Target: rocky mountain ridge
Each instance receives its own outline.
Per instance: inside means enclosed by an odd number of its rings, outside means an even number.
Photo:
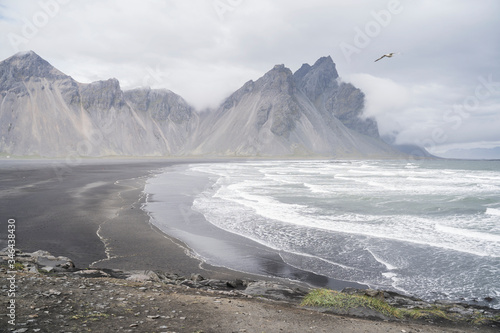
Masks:
[[[360,90],[349,83],[341,82],[334,63],[330,56],[321,58],[312,66],[304,63],[301,68],[294,73],[294,78],[298,85],[321,113],[326,114],[332,114],[344,124],[348,128],[358,132],[375,138],[379,138],[378,128],[375,120],[371,118],[363,118],[364,100],[364,95]]]
[[[200,136],[188,146],[188,150],[196,154],[249,156],[327,156],[344,158],[357,157],[372,157],[376,158],[402,155],[380,140],[376,124],[373,120],[364,120],[360,118],[363,109],[364,95],[350,84],[340,83],[333,61],[329,56],[318,60],[313,66],[303,65],[295,74],[283,65],[277,65],[258,80],[248,82],[224,101],[219,108],[210,113],[201,123]]]
[[[335,65],[330,57],[323,57],[312,66],[305,64],[294,73],[283,65],[277,65],[257,81],[249,81],[229,97],[216,109],[201,113],[196,112],[183,98],[168,90],[156,90],[145,88],[123,91],[117,79],[112,79],[85,84],[76,81],[55,68],[35,53],[31,51],[17,54],[0,63],[0,153],[21,156],[63,157],[72,155],[97,157],[118,155],[137,156],[277,156],[380,157],[396,157],[402,155],[380,140],[375,120],[363,118],[364,96],[362,92],[350,84],[340,81]]]
[[[59,157],[72,155],[87,156],[130,155],[145,155],[149,156],[174,155],[191,132],[190,123],[196,123],[197,116],[189,105],[179,96],[167,90],[159,90],[152,92],[148,89],[123,92],[118,81],[114,79],[83,84],[60,72],[33,52],[14,55],[0,64],[0,151],[17,156],[34,155],[50,157]]]

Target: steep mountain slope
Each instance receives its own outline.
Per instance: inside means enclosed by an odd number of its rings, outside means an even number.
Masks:
[[[195,154],[249,156],[284,156],[291,155],[298,156],[317,155],[343,157],[367,157],[398,156],[396,152],[378,138],[378,133],[371,130],[372,123],[359,120],[371,137],[350,129],[337,118],[335,114],[349,114],[357,119],[360,109],[354,106],[351,111],[338,108],[349,100],[338,94],[339,88],[333,62],[321,60],[328,70],[322,70],[322,64],[307,68],[303,66],[295,75],[283,65],[277,65],[256,82],[250,81],[226,99],[222,105],[203,120],[198,137],[190,144],[189,151]]]
[[[330,56],[321,58],[312,66],[305,64],[293,74],[298,86],[312,102],[319,112],[325,115],[332,114],[338,119],[347,127],[358,132],[375,138],[379,137],[377,124],[374,120],[369,118],[363,120],[362,116],[364,105],[364,94],[358,89],[351,84],[340,81],[339,76],[332,60]]]
[[[197,116],[182,98],[168,91],[133,91],[126,94],[120,89],[119,82],[115,79],[87,84],[79,83],[56,69],[33,52],[26,52],[17,54],[0,63],[0,151],[15,155],[66,156],[70,155],[91,156],[120,155],[168,155],[178,153],[192,129],[191,123],[197,123]],[[160,111],[151,111],[157,103],[161,104]],[[172,105],[164,106],[171,101]]]

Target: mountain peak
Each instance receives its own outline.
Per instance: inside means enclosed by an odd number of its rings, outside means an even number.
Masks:
[[[26,67],[26,65],[34,64],[35,63],[39,65],[40,66],[49,66],[53,68],[51,65],[36,53],[34,51],[30,50],[31,51],[22,51],[15,54],[9,58],[4,61],[7,62],[11,64],[12,65],[19,67]]]
[[[40,58],[34,51],[30,50],[28,51],[21,51],[13,55],[13,57],[19,58],[28,57],[38,57]]]
[[[23,80],[27,80],[32,77],[45,78],[66,78],[67,76],[55,68],[48,62],[33,51],[25,51],[17,53],[4,61],[0,62],[0,76],[2,81],[6,82],[10,80],[19,81],[19,77]]]
[[[283,64],[277,64],[265,75],[270,74],[272,75],[281,73],[287,75],[285,76],[292,75],[293,75],[292,71]]]
[[[325,56],[320,58],[315,62],[313,66],[308,65],[310,64],[304,63],[294,74],[295,78],[299,81],[303,79],[307,75],[315,75],[312,73],[321,73],[322,76],[327,77],[331,79],[337,79],[339,76],[335,64],[330,56]]]
[[[331,56],[324,56],[320,58],[315,62],[314,66],[315,65],[323,63],[329,63],[334,64],[332,59]]]
[[[294,73],[294,77],[300,89],[302,89],[311,100],[311,101],[316,102],[319,97],[324,94],[331,94],[332,92],[337,90],[338,86],[337,82],[338,74],[336,70],[334,62],[330,56],[320,57],[311,67],[309,64],[303,64],[301,68]]]
[[[327,57],[322,57],[316,61],[314,65],[310,68],[313,70],[319,70],[326,73],[332,77],[336,79],[339,76],[337,71],[336,68],[335,64],[330,56],[325,56]]]
[[[257,87],[271,91],[276,92],[286,92],[292,95],[295,85],[293,78],[293,74],[291,70],[282,64],[276,65],[262,77],[258,80],[256,82]]]

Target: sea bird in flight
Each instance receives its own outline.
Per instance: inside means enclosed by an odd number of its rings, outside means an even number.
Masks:
[[[391,58],[392,57],[397,53],[387,53],[389,54],[385,54],[381,57],[375,60],[376,63],[378,61],[385,57]]]

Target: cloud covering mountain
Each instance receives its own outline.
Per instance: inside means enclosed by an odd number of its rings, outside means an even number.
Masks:
[[[258,80],[248,82],[230,96],[216,109],[198,113],[181,97],[170,91],[145,88],[123,91],[116,79],[83,84],[78,82],[53,67],[33,51],[16,54],[0,63],[0,151],[12,155],[68,156],[74,154],[81,156],[133,155],[138,156],[179,156],[192,155],[215,156],[321,156],[344,157],[381,157],[398,156],[397,152],[380,140],[376,122],[372,119],[363,117],[364,94],[352,85],[341,81],[331,57],[320,58],[313,66],[305,64],[295,73],[283,65],[277,65]]]

